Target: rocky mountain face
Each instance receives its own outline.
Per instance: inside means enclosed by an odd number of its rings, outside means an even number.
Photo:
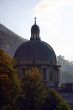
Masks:
[[[61,65],[60,72],[60,82],[63,83],[73,83],[73,63],[65,59],[64,58],[64,57],[60,55],[60,56],[57,57],[58,61],[58,64]]]
[[[16,50],[22,43],[26,41],[26,39],[22,38],[10,30],[4,26],[5,25],[0,24],[0,49],[1,49],[7,52],[13,57],[14,54]]]

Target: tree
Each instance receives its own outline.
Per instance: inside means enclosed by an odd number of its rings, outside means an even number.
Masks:
[[[70,106],[67,104],[67,103],[61,96],[58,92],[53,89],[48,89],[48,97],[47,97],[43,106],[42,110],[71,110]]]
[[[20,99],[18,103],[20,104],[20,106],[21,110],[25,110],[23,109],[28,110],[41,110],[41,106],[43,105],[45,97],[47,97],[47,91],[44,87],[42,79],[41,74],[39,74],[39,70],[36,68],[31,68],[26,74],[25,72],[24,80],[23,78],[22,83],[23,95],[20,103]]]
[[[22,84],[23,94],[24,94],[22,98],[21,97],[19,101],[20,107],[21,108],[17,110],[25,110],[23,109],[28,110],[71,110],[71,109],[64,99],[62,99],[62,98],[56,91],[52,89],[48,89],[44,87],[43,81],[41,75],[38,70],[37,68],[31,68],[31,70],[30,70],[26,73],[25,74],[23,81],[22,79]]]
[[[12,105],[13,105],[13,104],[15,101],[16,97],[19,93],[20,89],[20,82],[17,76],[17,74],[13,67],[13,61],[11,57],[5,52],[2,50],[0,50],[0,110],[1,110],[1,108],[4,110],[4,108],[8,107]]]

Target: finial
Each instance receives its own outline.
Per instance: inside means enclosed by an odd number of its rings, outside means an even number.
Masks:
[[[36,25],[36,18],[35,16],[34,20],[35,18],[35,21],[34,21]]]

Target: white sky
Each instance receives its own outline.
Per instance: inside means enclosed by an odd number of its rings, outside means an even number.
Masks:
[[[37,24],[39,25],[40,29],[40,35],[41,39],[45,41],[50,44],[53,48],[56,54],[57,55],[61,55],[65,56],[65,58],[71,61],[72,60],[73,62],[73,0],[26,0],[0,0],[0,23],[4,24],[7,27],[24,38],[29,39],[31,34],[30,32],[32,24],[33,26],[34,20],[33,18],[36,16],[37,18]]]

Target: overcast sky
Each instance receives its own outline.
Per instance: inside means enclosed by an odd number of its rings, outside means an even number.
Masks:
[[[73,0],[0,0],[0,23],[4,25],[19,35],[27,39],[30,39],[31,34],[30,29],[31,31],[31,27],[34,23],[34,18],[36,15],[37,19],[37,24],[39,25],[40,29],[40,34],[41,40],[43,40],[50,44],[53,48],[56,54],[57,55],[61,55],[65,56],[66,59],[71,61],[72,60],[73,62]]]

